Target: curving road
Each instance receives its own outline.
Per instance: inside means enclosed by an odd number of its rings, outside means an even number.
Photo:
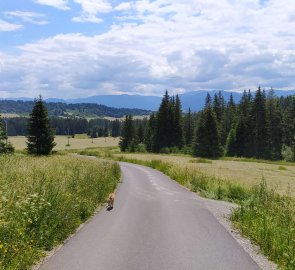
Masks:
[[[260,268],[216,219],[206,207],[203,200],[180,186],[158,171],[142,166],[126,163],[120,163],[122,171],[122,182],[116,195],[114,209],[110,211],[102,210],[43,265],[38,269],[47,270],[164,270],[238,270],[255,270]]]

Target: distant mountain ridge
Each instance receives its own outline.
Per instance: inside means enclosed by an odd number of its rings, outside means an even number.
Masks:
[[[123,95],[100,95],[83,98],[67,99],[59,99],[51,98],[44,100],[49,103],[54,102],[73,104],[82,104],[86,103],[91,104],[97,104],[115,108],[142,109],[142,110],[155,111],[157,110],[161,102],[162,97],[157,96],[153,96],[133,95],[121,94]],[[212,90],[210,91],[201,90],[197,91],[189,92],[179,95],[182,105],[183,110],[187,111],[189,107],[193,111],[198,111],[203,108],[205,99],[208,92],[213,96],[214,94],[219,92],[219,90]],[[234,101],[238,102],[242,96],[243,93],[226,91],[222,90],[221,93],[227,101],[232,93]],[[282,96],[295,95],[295,90],[275,90],[275,92],[278,97]],[[11,100],[32,100],[34,99],[22,98],[15,99],[8,99]]]
[[[46,102],[46,106],[49,114],[51,116],[67,117],[68,116],[88,118],[107,117],[119,118],[124,117],[127,113],[135,116],[143,116],[148,115],[152,112],[148,110],[135,109],[123,108],[114,108],[102,105],[91,103],[84,103],[70,104],[59,102]],[[34,101],[27,101],[17,100],[19,101],[11,100],[0,100],[0,113],[13,114],[20,116],[28,116],[31,112],[34,105]]]

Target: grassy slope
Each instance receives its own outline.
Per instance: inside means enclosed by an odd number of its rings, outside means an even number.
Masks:
[[[86,160],[71,156],[31,157],[23,156],[0,157],[0,269],[27,269],[43,255],[45,250],[49,250],[54,246],[61,242],[68,236],[83,222],[92,215],[99,204],[105,201],[106,196],[115,189],[120,177],[119,166],[110,161]]]

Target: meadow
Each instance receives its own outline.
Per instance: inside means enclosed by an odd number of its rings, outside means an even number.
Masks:
[[[68,146],[67,147],[68,141],[68,137],[66,136],[56,136],[55,139],[56,146],[55,146],[54,150],[58,151],[59,150],[65,150],[82,149],[94,147],[108,147],[117,146],[119,141],[119,138],[106,137],[107,138],[93,138],[93,141],[92,139],[87,137],[86,134],[77,134],[74,138],[70,137],[69,141],[70,145]],[[8,139],[12,144],[16,150],[22,150],[26,148],[26,137],[22,136],[12,136]]]
[[[217,178],[221,181],[229,182],[233,184],[237,183],[244,187],[249,188],[260,183],[263,178],[269,187],[276,190],[280,195],[289,194],[295,198],[295,163],[279,162],[275,162],[241,159],[229,159],[211,160],[200,158],[194,158],[190,156],[180,155],[147,154],[135,153],[119,153],[113,152],[114,157],[122,157],[130,159],[145,161],[159,160],[159,161],[172,164],[177,167],[183,168],[187,170],[192,170],[199,174],[206,175],[215,178]]]
[[[109,193],[115,189],[120,179],[120,170],[118,165],[111,161],[104,161],[97,159],[86,159],[75,156],[56,155],[48,157],[15,156],[0,156],[0,269],[11,270],[28,269],[47,252],[71,235],[79,225],[87,220],[95,211],[99,205],[105,201]]]

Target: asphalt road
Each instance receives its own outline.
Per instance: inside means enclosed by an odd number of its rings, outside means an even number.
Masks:
[[[120,163],[122,171],[122,182],[116,195],[114,209],[110,211],[102,210],[43,265],[38,269],[47,270],[171,270],[251,270],[260,269],[257,265],[235,240],[216,219],[206,207],[204,201],[182,187],[158,171],[142,166],[125,163]]]

